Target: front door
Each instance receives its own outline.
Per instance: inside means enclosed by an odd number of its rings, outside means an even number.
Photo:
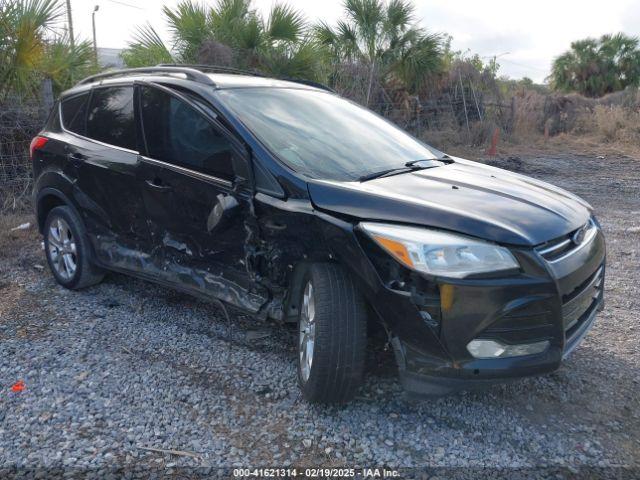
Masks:
[[[238,168],[246,162],[242,149],[216,120],[191,99],[159,85],[139,84],[141,119],[146,147],[145,155],[141,156],[140,183],[148,218],[154,262],[159,266],[158,274],[167,282],[207,296],[212,296],[254,312],[265,302],[265,296],[253,286],[246,267],[247,222],[250,218],[250,192],[245,182],[239,181]],[[223,221],[218,221],[221,210],[225,210]]]

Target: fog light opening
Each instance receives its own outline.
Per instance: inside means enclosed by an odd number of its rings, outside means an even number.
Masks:
[[[504,358],[509,357],[524,356],[542,353],[547,350],[550,344],[549,340],[523,344],[505,344],[495,340],[478,339],[470,341],[466,348],[472,356],[479,359]]]

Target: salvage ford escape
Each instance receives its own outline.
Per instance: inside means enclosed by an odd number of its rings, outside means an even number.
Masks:
[[[368,327],[381,323],[394,350],[402,384],[410,393],[433,394],[553,371],[583,338],[603,304],[606,242],[588,203],[559,188],[518,174],[450,156],[429,147],[373,113],[314,83],[278,80],[215,67],[159,66],[110,72],[89,77],[61,95],[41,133],[31,142],[36,212],[50,268],[59,284],[76,290],[100,282],[107,270],[129,274],[240,308],[256,317],[296,323],[298,378],[304,397],[313,402],[343,402],[352,398],[362,380]]]

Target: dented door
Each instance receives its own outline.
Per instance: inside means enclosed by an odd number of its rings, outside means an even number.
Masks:
[[[249,217],[249,192],[244,183],[238,181],[235,165],[242,163],[232,141],[204,114],[183,98],[164,89],[148,86],[140,86],[141,118],[146,141],[146,155],[140,157],[140,184],[146,210],[152,247],[151,256],[157,275],[162,279],[208,296],[213,296],[251,311],[257,311],[264,302],[264,296],[259,293],[250,293],[251,283],[245,265],[246,221]],[[233,206],[226,209],[223,222],[213,222],[216,213],[220,213],[220,205]]]

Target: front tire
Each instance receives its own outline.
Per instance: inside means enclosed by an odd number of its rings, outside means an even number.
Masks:
[[[366,356],[366,307],[363,299],[348,275],[338,264],[312,264],[303,278],[303,284],[299,301],[298,338],[298,379],[303,395],[307,401],[325,403],[343,403],[352,399],[362,382]]]
[[[104,272],[92,263],[92,252],[82,224],[72,209],[67,206],[59,206],[51,210],[46,219],[44,229],[44,236],[45,250],[49,266],[57,282],[64,287],[73,290],[84,288],[99,283],[104,277]]]

